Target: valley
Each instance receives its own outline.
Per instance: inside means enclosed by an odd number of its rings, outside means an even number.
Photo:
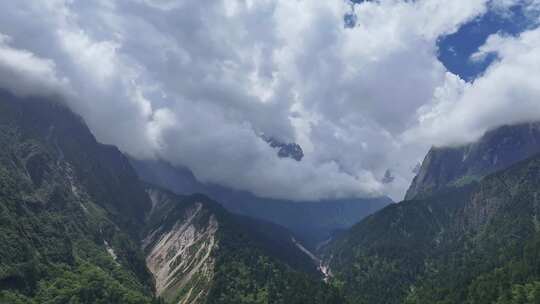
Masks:
[[[437,149],[430,151],[405,201],[368,213],[357,212],[358,223],[347,229],[352,217],[342,219],[339,232],[303,224],[293,210],[302,210],[310,220],[324,221],[323,214],[333,218],[352,212],[352,203],[325,203],[324,207],[341,211],[322,211],[323,203],[263,202],[257,197],[254,204],[261,214],[248,218],[248,196],[237,194],[244,203],[237,206],[219,203],[203,194],[180,194],[179,188],[212,194],[211,187],[189,178],[185,183],[178,178],[154,179],[159,186],[153,184],[148,171],[152,163],[145,163],[144,183],[135,172],[143,173],[142,164],[128,159],[116,148],[99,144],[80,119],[62,105],[48,100],[20,99],[4,91],[1,97],[0,127],[3,146],[1,168],[2,230],[0,300],[9,303],[40,303],[54,299],[78,299],[82,301],[90,295],[95,300],[122,303],[337,303],[514,303],[521,296],[534,299],[540,278],[538,188],[540,183],[539,134],[537,124],[506,126],[489,132],[476,143],[461,148]],[[303,242],[310,235],[295,227],[322,234],[317,243]],[[298,223],[274,220],[287,218],[277,212],[289,212]],[[456,168],[457,158],[466,163],[463,168],[449,174],[448,168]],[[183,174],[167,166],[168,177]],[[166,189],[167,182],[178,186]],[[162,168],[152,174],[164,174]]]
[[[540,0],[104,0],[0,0],[0,304],[540,304]]]

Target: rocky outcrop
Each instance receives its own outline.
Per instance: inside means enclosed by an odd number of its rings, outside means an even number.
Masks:
[[[272,137],[262,135],[262,137],[272,148],[277,149],[279,158],[289,158],[293,159],[297,161],[301,161],[303,159],[304,155],[303,149],[296,143],[285,143],[276,139]]]

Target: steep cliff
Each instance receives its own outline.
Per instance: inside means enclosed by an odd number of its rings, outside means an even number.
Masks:
[[[426,156],[418,173],[407,192],[405,200],[409,200],[418,197],[425,197],[447,187],[461,185],[476,181],[489,174],[508,167],[513,164],[540,152],[540,123],[528,123],[524,124],[500,127],[488,132],[476,142],[458,147],[450,147],[432,148]]]

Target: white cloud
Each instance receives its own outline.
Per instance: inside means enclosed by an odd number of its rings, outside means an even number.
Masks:
[[[59,91],[68,90],[68,83],[67,79],[60,79],[57,74],[54,61],[47,59],[41,58],[29,51],[25,50],[15,49],[9,45],[11,38],[0,33],[0,76],[0,88],[11,90],[15,94],[20,96],[39,95],[54,95]]]
[[[420,115],[419,126],[409,131],[408,138],[412,140],[428,141],[438,145],[460,144],[466,142],[474,141],[487,130],[505,124],[513,124],[521,122],[536,121],[540,119],[540,89],[538,85],[540,78],[540,28],[522,33],[519,37],[495,35],[491,36],[486,43],[475,56],[491,53],[497,54],[499,60],[490,66],[484,75],[471,84],[458,80],[454,75],[449,75],[444,85],[439,88],[439,93],[431,104],[424,107]]]
[[[118,145],[122,150],[140,157],[161,157],[190,168],[202,180],[251,191],[258,195],[299,200],[341,197],[359,197],[385,193],[399,200],[412,176],[411,170],[432,143],[445,144],[470,140],[487,128],[502,122],[522,120],[535,105],[532,101],[536,74],[525,80],[521,76],[533,73],[537,41],[532,32],[517,38],[500,37],[491,39],[479,52],[498,52],[501,59],[473,84],[467,84],[447,72],[437,58],[436,40],[485,12],[488,0],[427,0],[409,1],[387,0],[365,2],[355,8],[358,19],[357,27],[345,29],[342,18],[351,8],[345,1],[236,0],[192,1],[183,0],[41,1],[22,0],[0,3],[0,29],[13,40],[0,42],[0,85],[10,89],[43,91],[44,87],[66,92],[69,105],[84,117],[100,141]],[[301,143],[307,152],[302,163],[278,158],[272,149],[257,136],[261,133]],[[501,117],[508,104],[507,99],[521,102],[523,106],[513,108],[515,115]],[[383,185],[380,181],[389,168],[395,177],[394,183]],[[18,71],[22,78],[6,84],[9,69]],[[507,0],[497,0],[501,11],[510,4]],[[493,102],[488,101],[491,94],[501,94]]]

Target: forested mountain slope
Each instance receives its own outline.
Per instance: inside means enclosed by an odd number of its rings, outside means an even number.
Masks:
[[[137,241],[138,229],[142,226],[145,212],[150,209],[151,204],[128,161],[116,148],[98,144],[81,119],[59,104],[35,98],[20,99],[2,91],[0,95],[0,303],[148,303],[152,302],[153,284],[151,274],[147,269]]]
[[[464,186],[448,188],[424,199],[407,201],[386,208],[355,226],[342,238],[330,245],[326,252],[326,258],[334,275],[333,283],[341,288],[352,303],[537,303],[540,299],[540,156],[535,156],[506,169]]]

